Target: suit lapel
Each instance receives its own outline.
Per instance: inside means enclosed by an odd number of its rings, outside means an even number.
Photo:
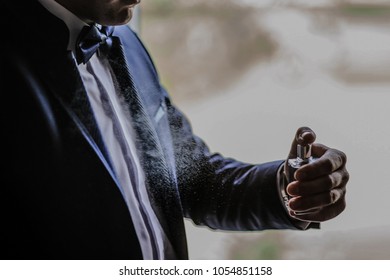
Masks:
[[[75,61],[71,52],[67,52],[65,56],[60,56],[48,62],[52,66],[41,70],[43,75],[48,78],[45,81],[50,90],[64,107],[70,117],[98,157],[105,167],[120,190],[123,195],[123,192],[117,179],[113,171],[109,156],[103,141],[97,124],[84,86]]]
[[[169,240],[173,243],[175,248],[186,248],[185,241],[183,220],[180,200],[173,174],[167,163],[164,150],[155,127],[153,117],[150,116],[150,112],[157,111],[161,104],[160,99],[156,102],[149,103],[145,103],[145,99],[150,101],[150,96],[145,96],[136,81],[142,81],[145,77],[134,78],[136,74],[131,68],[130,57],[125,55],[124,49],[120,42],[118,37],[116,37],[118,45],[114,46],[110,55],[111,64],[116,75],[121,92],[129,107],[129,111],[133,126],[137,134],[136,140],[136,144],[146,176],[147,187],[152,206]],[[142,66],[136,69],[142,71]],[[130,51],[133,57],[135,57],[134,53]],[[153,81],[151,78],[149,82]],[[156,109],[149,109],[156,107]],[[165,143],[166,145],[172,143]]]

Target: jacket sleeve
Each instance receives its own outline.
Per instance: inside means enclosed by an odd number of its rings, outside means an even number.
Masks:
[[[167,109],[174,146],[178,182],[181,200],[185,216],[198,225],[205,225],[213,229],[234,230],[294,229],[298,228],[291,221],[282,205],[277,187],[276,174],[283,161],[278,161],[254,165],[243,163],[230,158],[226,158],[219,154],[212,154],[204,142],[193,133],[189,122],[183,114],[174,106],[166,94]]]

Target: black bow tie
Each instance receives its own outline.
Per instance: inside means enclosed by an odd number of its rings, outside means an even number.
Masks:
[[[87,63],[88,61],[98,49],[106,51],[112,46],[112,40],[111,36],[114,30],[114,27],[106,26],[102,26],[100,31],[96,25],[92,25],[90,26],[85,26],[81,31],[76,42],[76,59],[78,64],[83,63]]]

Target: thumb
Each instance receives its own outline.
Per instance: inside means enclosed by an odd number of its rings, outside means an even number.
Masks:
[[[306,145],[311,144],[315,141],[316,137],[316,135],[313,130],[308,127],[300,127],[297,131],[296,133],[293,141],[291,147],[288,157],[289,159],[292,158],[296,158],[297,156],[297,146],[298,144],[302,145]]]

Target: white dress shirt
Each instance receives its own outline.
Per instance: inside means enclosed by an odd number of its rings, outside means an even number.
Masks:
[[[79,64],[78,69],[82,79],[97,123],[99,128],[113,168],[131,215],[141,247],[144,259],[156,259],[175,258],[172,248],[151,206],[145,184],[145,175],[138,157],[133,138],[134,132],[129,120],[130,116],[126,109],[116,86],[116,80],[106,57],[95,53],[86,64]],[[87,24],[54,0],[38,0],[46,9],[66,23],[70,33],[68,48],[74,55],[76,41],[81,29]]]

